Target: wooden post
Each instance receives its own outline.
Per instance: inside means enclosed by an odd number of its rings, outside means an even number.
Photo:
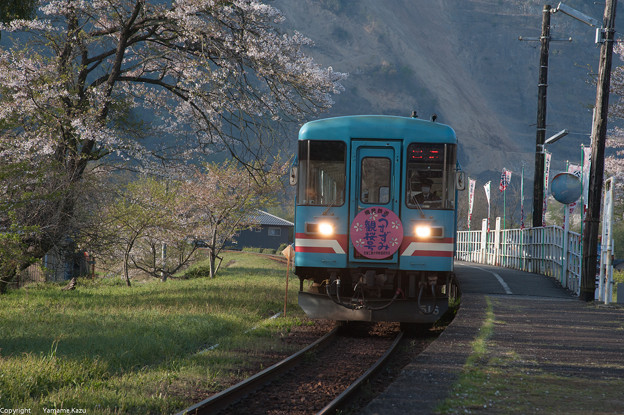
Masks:
[[[289,287],[289,272],[291,264],[291,258],[294,258],[294,250],[292,246],[293,245],[288,245],[282,252],[282,253],[287,259],[286,285],[284,305],[284,317],[286,317],[287,309],[288,285]]]
[[[550,35],[550,24],[551,6],[547,4],[543,8],[542,30],[540,40],[541,44],[538,92],[537,121],[534,183],[533,202],[533,227],[542,227],[544,187],[544,147],[546,128],[547,95],[548,77],[548,66]]]
[[[600,54],[599,72],[594,117],[592,128],[592,149],[589,184],[588,201],[588,207],[583,234],[583,263],[581,279],[580,298],[585,301],[593,301],[595,297],[595,282],[597,258],[598,231],[600,218],[600,210],[604,171],[604,155],[607,127],[610,81],[613,49],[615,20],[617,0],[606,0],[603,23],[604,38],[601,45]]]

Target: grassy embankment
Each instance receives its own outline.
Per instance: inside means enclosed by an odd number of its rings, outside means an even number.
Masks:
[[[48,413],[51,408],[85,409],[87,414],[123,414],[171,413],[182,409],[238,380],[262,369],[262,355],[270,351],[292,351],[280,339],[280,335],[301,322],[302,312],[296,304],[297,279],[291,279],[288,300],[288,318],[268,319],[283,309],[286,271],[285,265],[258,255],[227,252],[222,270],[215,279],[200,278],[162,282],[154,280],[128,287],[120,280],[80,280],[76,291],[61,291],[61,285],[52,284],[27,287],[0,297],[0,408],[31,409],[32,413]]]
[[[620,271],[618,272],[614,272],[613,278],[614,280],[614,301],[617,301],[617,284],[620,283],[624,283],[624,271]],[[621,294],[624,295],[624,293]]]

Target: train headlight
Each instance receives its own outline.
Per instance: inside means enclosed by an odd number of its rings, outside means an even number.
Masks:
[[[323,222],[318,224],[318,229],[319,233],[326,236],[329,236],[334,234],[334,227],[331,223]]]
[[[415,233],[417,237],[422,238],[427,238],[432,236],[432,230],[431,226],[427,225],[417,225],[415,228]]]

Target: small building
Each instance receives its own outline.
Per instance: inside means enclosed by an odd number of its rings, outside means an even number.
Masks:
[[[77,250],[75,244],[59,247],[55,247],[46,253],[42,260],[30,266],[21,272],[17,281],[18,288],[28,283],[39,282],[56,282],[67,281],[74,277],[78,277],[93,274],[95,261],[91,258],[87,252]]]
[[[252,228],[241,231],[231,242],[232,247],[239,249],[246,247],[263,248],[277,249],[281,244],[291,244],[293,240],[294,224],[291,222],[261,210],[256,210],[249,218],[249,223],[253,223]]]

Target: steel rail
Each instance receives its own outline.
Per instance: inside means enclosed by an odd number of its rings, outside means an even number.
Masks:
[[[229,405],[236,402],[246,395],[254,391],[274,378],[284,373],[300,361],[304,356],[307,353],[334,340],[339,328],[337,327],[313,343],[298,352],[237,384],[202,401],[178,413],[177,415],[189,415],[212,414],[224,409]]]
[[[377,360],[373,366],[372,366],[336,398],[317,413],[316,415],[327,415],[336,413],[340,406],[346,402],[350,398],[352,394],[358,390],[362,383],[369,379],[377,370],[379,370],[386,361],[394,352],[403,337],[404,333],[402,330],[396,338],[388,350]]]

